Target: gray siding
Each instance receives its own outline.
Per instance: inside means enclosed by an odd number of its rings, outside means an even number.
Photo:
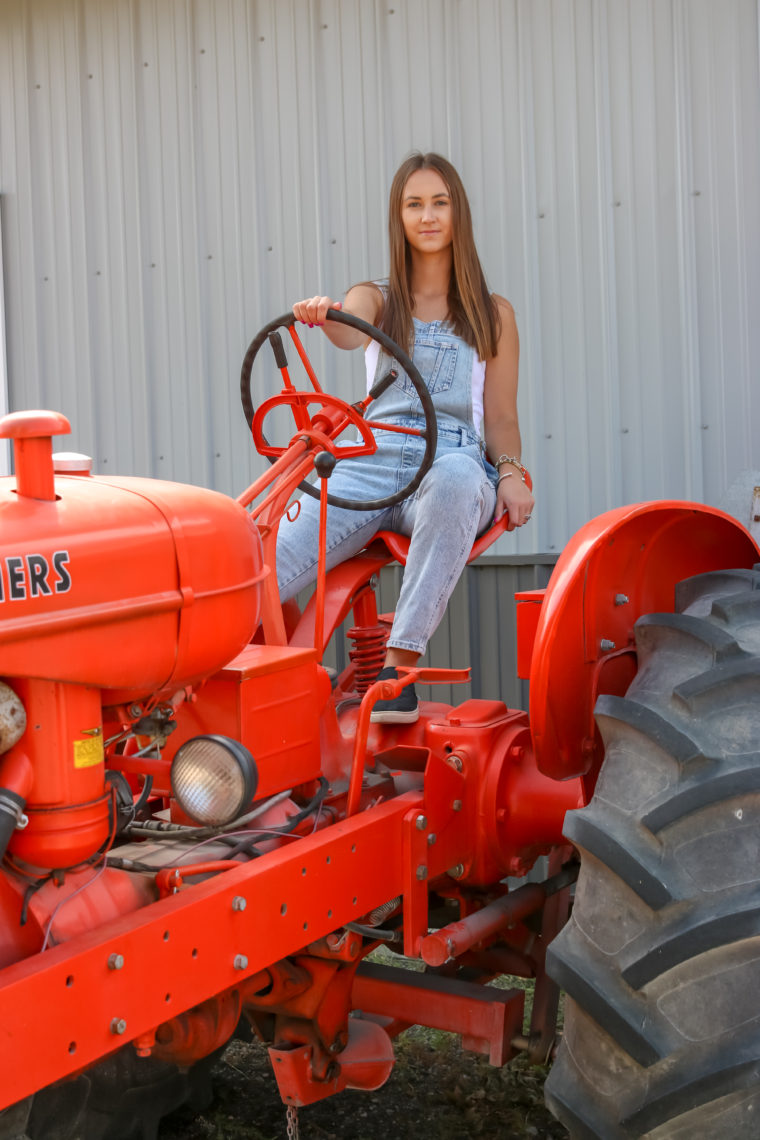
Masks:
[[[523,344],[520,401],[525,460],[535,476],[538,502],[532,526],[499,541],[497,554],[527,556],[558,552],[578,525],[606,508],[642,498],[683,497],[716,501],[741,469],[760,466],[760,117],[757,0],[308,0],[0,0],[0,203],[10,406],[53,406],[73,420],[71,446],[94,455],[96,470],[170,477],[238,492],[259,469],[238,405],[238,372],[246,344],[259,325],[309,290],[339,294],[350,282],[385,271],[385,199],[392,171],[412,147],[440,149],[456,162],[470,190],[478,238],[490,282],[514,302]],[[360,360],[348,355],[328,363],[320,343],[314,352],[328,386],[352,399],[362,386]],[[271,364],[255,378],[258,398],[276,383]]]

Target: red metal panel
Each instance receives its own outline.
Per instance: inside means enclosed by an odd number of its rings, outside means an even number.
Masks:
[[[533,650],[542,606],[546,591],[542,590],[523,591],[515,594],[516,610],[517,668],[517,677],[527,681],[530,677]]]
[[[502,1065],[515,1054],[510,1041],[522,1031],[524,1000],[524,991],[517,989],[499,989],[434,975],[424,975],[409,970],[368,963],[360,965],[355,976],[352,997],[353,1005],[365,1013],[378,1014],[411,1024],[420,1024],[461,1034],[466,1047],[489,1056],[492,1065]]]
[[[141,479],[102,479],[60,476],[56,480],[57,499],[50,502],[18,495],[13,477],[0,480],[3,529],[0,544],[0,637],[4,676],[37,677],[42,670],[47,679],[94,685],[104,691],[104,704],[150,695],[170,683],[180,687],[219,669],[250,640],[261,613],[261,584],[265,574],[259,537],[248,515],[237,503],[214,491]],[[15,570],[12,584],[7,578],[7,559]],[[224,559],[216,555],[221,546],[226,552]]]
[[[1,1038],[15,1065],[0,1070],[0,1106],[5,1107],[41,1087],[81,1069],[175,1015],[236,984],[402,892],[401,828],[404,815],[422,802],[418,794],[410,793],[231,871],[180,891],[171,897],[108,924],[93,933],[0,971]],[[124,959],[122,969],[108,969],[113,953]],[[44,1033],[40,1033],[40,1011],[56,1011],[45,1021]],[[246,898],[245,910],[232,908],[236,897]]]
[[[193,704],[182,705],[178,714],[178,727],[168,740],[162,756],[167,765],[181,745],[193,736],[204,733],[221,733],[240,741],[250,750],[256,761],[259,777],[257,795],[259,799],[317,778],[321,773],[319,718],[330,693],[329,677],[317,664],[315,650],[265,645],[249,645],[227,666],[209,680],[203,690],[203,699]]]
[[[534,649],[530,680],[530,722],[539,770],[558,780],[587,773],[601,759],[601,743],[594,729],[593,710],[598,694],[624,692],[635,668],[634,623],[643,613],[673,611],[675,583],[689,576],[729,566],[750,566],[760,558],[760,552],[748,532],[731,517],[717,510],[696,504],[664,501],[640,504],[607,512],[584,526],[568,544],[557,563],[546,592]]]

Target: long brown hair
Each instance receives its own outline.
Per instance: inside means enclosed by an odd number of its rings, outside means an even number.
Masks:
[[[451,163],[438,154],[414,152],[402,163],[394,176],[389,197],[389,234],[390,256],[389,286],[381,322],[381,329],[403,347],[411,346],[413,341],[413,300],[411,290],[411,255],[401,220],[401,211],[404,188],[410,176],[418,170],[433,169],[441,176],[447,187],[452,207],[453,264],[448,293],[448,318],[456,334],[477,351],[480,358],[484,360],[496,355],[501,323],[496,305],[488,290],[475,245],[469,203],[460,176]]]

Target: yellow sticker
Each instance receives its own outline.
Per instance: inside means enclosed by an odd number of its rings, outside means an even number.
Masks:
[[[83,768],[98,765],[104,761],[104,749],[102,736],[92,737],[92,738],[74,741],[74,768]]]

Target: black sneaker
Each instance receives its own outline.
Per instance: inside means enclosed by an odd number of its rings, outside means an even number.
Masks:
[[[419,707],[414,685],[413,683],[404,687],[399,695],[391,700],[379,700],[375,704],[370,717],[372,723],[391,724],[408,724],[416,722],[419,717]],[[398,674],[395,667],[384,667],[378,675],[377,680],[398,679]]]

